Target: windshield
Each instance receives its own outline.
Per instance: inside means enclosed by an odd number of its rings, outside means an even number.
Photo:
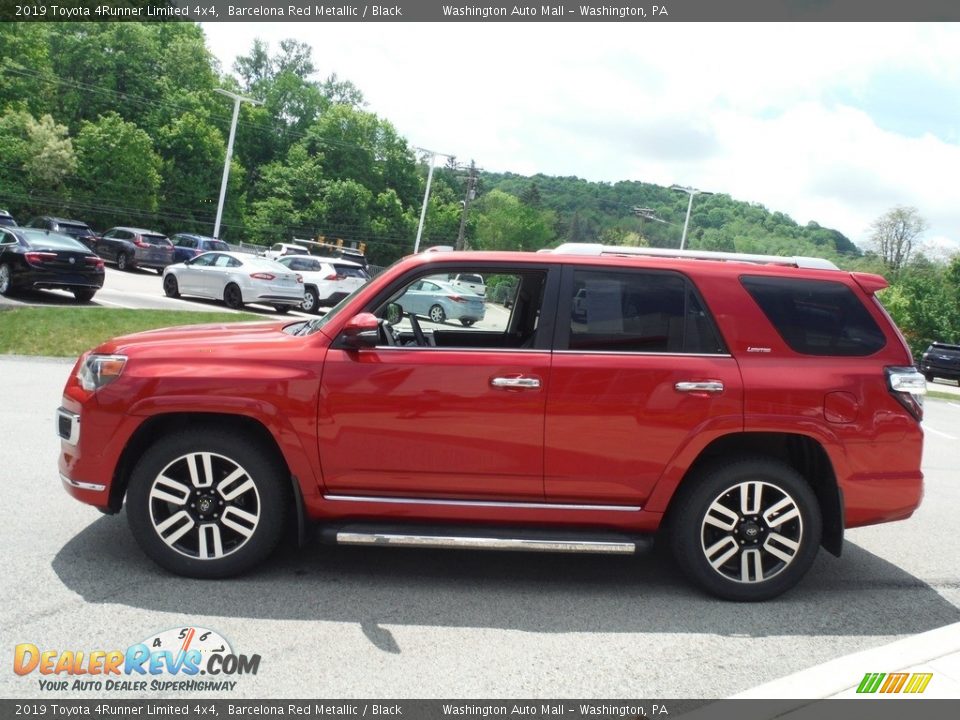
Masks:
[[[30,248],[35,249],[68,250],[80,251],[85,253],[89,253],[89,249],[74,239],[66,235],[50,232],[43,230],[23,230],[22,235]]]

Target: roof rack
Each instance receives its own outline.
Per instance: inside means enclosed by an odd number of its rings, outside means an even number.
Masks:
[[[832,261],[821,258],[798,256],[779,256],[698,250],[682,250],[663,248],[602,245],[598,243],[565,243],[550,251],[551,253],[599,256],[608,255],[631,256],[644,256],[742,262],[794,266],[798,268],[840,270]]]

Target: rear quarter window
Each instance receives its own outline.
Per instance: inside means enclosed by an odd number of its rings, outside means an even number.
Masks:
[[[854,357],[870,355],[884,347],[886,339],[882,331],[855,293],[842,282],[760,276],[741,276],[741,283],[783,339],[792,350],[805,355]]]

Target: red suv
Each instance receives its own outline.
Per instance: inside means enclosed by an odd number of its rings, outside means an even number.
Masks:
[[[320,526],[323,540],[336,543],[631,554],[660,532],[689,578],[716,596],[755,601],[775,596],[799,582],[821,546],[839,556],[845,528],[907,518],[922,499],[920,403],[925,385],[902,338],[874,294],[887,285],[880,276],[845,272],[822,260],[569,244],[549,253],[431,253],[404,259],[350,295],[321,319],[186,327],[116,338],[81,356],[67,383],[58,416],[63,486],[76,498],[113,514],[126,502],[130,530],[148,556],[177,574],[211,579],[246,571],[270,555],[286,528]],[[488,286],[510,290],[508,304],[487,303],[483,319],[470,327],[406,312],[401,298],[415,283],[461,273],[480,274]]]

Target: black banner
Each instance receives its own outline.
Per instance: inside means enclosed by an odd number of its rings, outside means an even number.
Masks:
[[[295,717],[304,720],[323,720],[353,718],[412,718],[416,720],[444,720],[450,718],[566,718],[570,720],[665,720],[683,717],[692,720],[755,720],[779,718],[794,720],[849,720],[854,717],[875,720],[899,720],[905,716],[915,720],[951,720],[960,714],[960,700],[888,699],[858,699],[844,700],[723,700],[719,701],[687,700],[446,700],[254,700],[249,699],[139,700],[39,700],[26,701],[0,700],[0,717],[7,719],[63,720],[69,718],[166,718],[260,720],[265,717]]]
[[[377,3],[304,0],[61,0],[0,0],[0,21],[158,21],[335,22],[613,22],[744,21],[960,21],[960,2],[949,0],[745,0],[638,0],[602,2],[595,0],[508,3],[493,1],[464,2],[460,0],[387,0]]]

